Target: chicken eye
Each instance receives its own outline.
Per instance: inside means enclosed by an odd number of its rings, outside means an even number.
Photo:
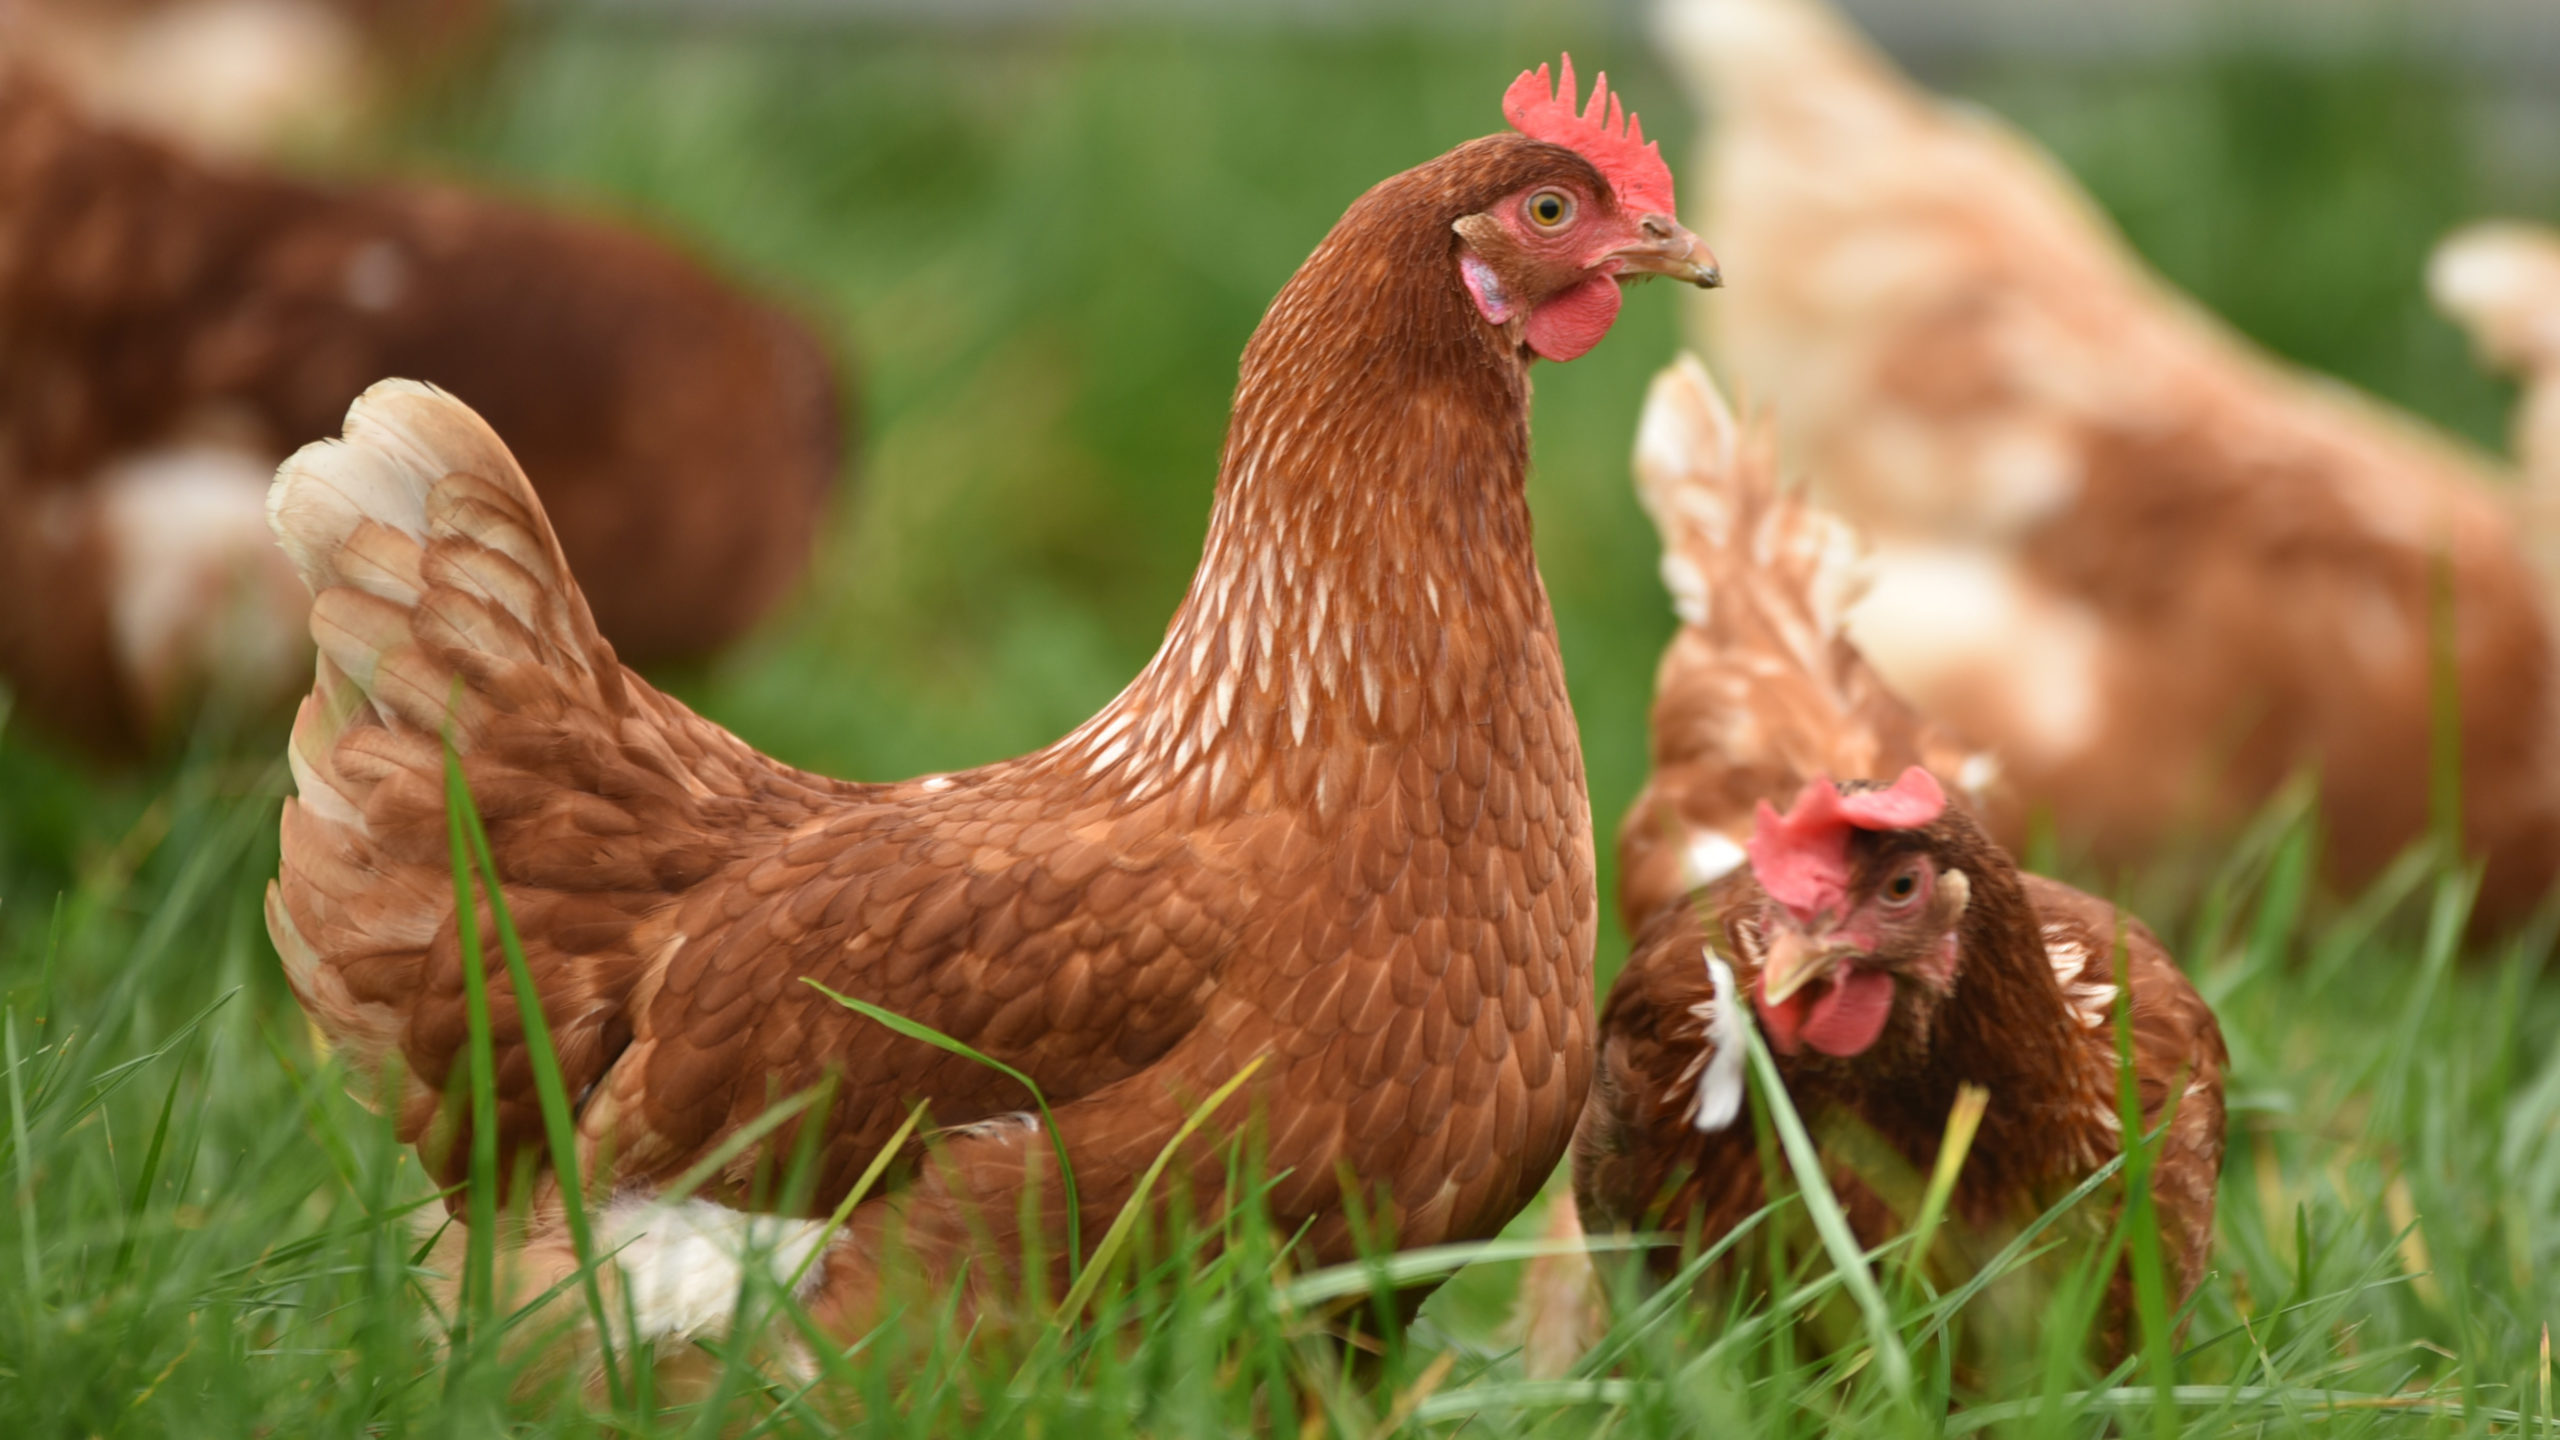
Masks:
[[[1907,870],[1896,875],[1884,885],[1883,894],[1888,903],[1897,905],[1909,903],[1919,891],[1917,870]]]
[[[1525,208],[1533,223],[1544,229],[1555,229],[1567,223],[1575,213],[1571,198],[1557,190],[1543,190],[1530,197]]]

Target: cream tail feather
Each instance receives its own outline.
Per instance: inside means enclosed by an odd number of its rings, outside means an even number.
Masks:
[[[368,803],[378,787],[441,787],[444,736],[468,755],[491,716],[544,716],[558,733],[605,731],[626,747],[661,752],[660,772],[673,783],[699,785],[666,743],[667,705],[625,676],[594,624],[532,487],[499,438],[468,407],[424,383],[389,379],[370,388],[350,410],[343,440],[308,445],[282,465],[266,501],[270,525],[313,595],[311,630],[319,650],[314,684],[297,717],[288,752],[298,792],[283,816],[286,877],[268,888],[266,917],[290,984],[358,1082],[409,1116],[432,1111],[437,1098],[396,1061],[411,1014],[397,1004],[362,998],[350,988],[351,951],[413,966],[451,922],[452,888],[439,836],[377,834]],[[727,1324],[750,1265],[767,1264],[778,1279],[797,1270],[823,1237],[821,1223],[750,1216],[700,1199],[665,1205],[645,1194],[623,1194],[600,1209],[597,1222],[641,1338],[671,1342]],[[605,979],[557,972],[543,989],[560,1009],[603,995]],[[508,1263],[535,1272],[573,1265],[561,1244],[530,1236]],[[586,1043],[575,1020],[554,1013],[563,1051]],[[544,802],[575,809],[577,797],[553,790]],[[398,994],[419,982],[413,977],[376,988]],[[599,1101],[581,1119],[588,1125],[610,1107]],[[809,1265],[804,1291],[826,1267]]]

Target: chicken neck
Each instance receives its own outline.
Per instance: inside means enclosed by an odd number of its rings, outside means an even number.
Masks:
[[[1517,340],[1477,317],[1457,277],[1451,219],[1469,212],[1470,192],[1503,182],[1471,174],[1463,151],[1380,184],[1356,204],[1276,299],[1246,350],[1202,561],[1161,648],[1138,679],[1062,746],[1094,780],[1123,784],[1136,800],[1164,787],[1197,786],[1200,821],[1275,802],[1333,818],[1357,786],[1344,760],[1378,745],[1405,746],[1460,727],[1503,724],[1495,712],[1510,697],[1562,688],[1546,598],[1535,568],[1526,495],[1529,382]]]

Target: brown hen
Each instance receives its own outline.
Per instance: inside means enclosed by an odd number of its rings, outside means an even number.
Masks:
[[[1769,482],[1765,445],[1737,455],[1736,429],[1694,360],[1658,380],[1646,414],[1639,463],[1655,511],[1714,517],[1728,527],[1700,614],[1673,567],[1686,622],[1664,675],[1737,676],[1729,686],[1664,688],[1656,725],[1689,727],[1696,742],[1678,755],[1682,791],[1757,811],[1726,874],[1655,904],[1602,1011],[1600,1065],[1574,1144],[1574,1192],[1587,1226],[1693,1234],[1710,1244],[1765,1203],[1762,1163],[1744,1107],[1745,1029],[1756,1010],[1794,1104],[1824,1147],[1829,1177],[1863,1243],[1896,1234],[1936,1156],[1961,1087],[1983,1087],[1990,1098],[1949,1208],[1966,1232],[1995,1238],[2032,1219],[2120,1151],[2114,1026],[2119,954],[2130,977],[2134,1057],[2145,1127],[2170,1124],[2153,1176],[2175,1301],[2196,1285],[2208,1254],[2222,1145],[2224,1049],[2215,1019],[2147,928],[2101,900],[2018,869],[1923,765],[1962,756],[1869,677],[1854,649],[1810,623],[1836,603],[1801,546],[1739,538],[1822,535],[1825,522]],[[1810,756],[1910,764],[1890,788],[1869,779],[1836,787]],[[1648,831],[1631,823],[1624,837],[1633,905]],[[2108,1341],[2123,1343],[2121,1283]],[[1804,698],[1840,694],[1844,676],[1857,706]],[[1797,795],[1783,817],[1769,802]]]
[[[698,656],[739,635],[789,590],[803,569],[843,450],[835,369],[809,331],[664,246],[628,231],[429,186],[324,187],[211,164],[94,122],[24,72],[0,64],[0,669],[26,717],[101,754],[130,755],[184,723],[207,690],[249,710],[288,704],[307,664],[306,595],[267,537],[263,502],[276,463],[298,446],[332,433],[354,397],[385,373],[425,378],[480,408],[527,461],[604,634],[634,663]]]
[[[2023,799],[2051,811],[2063,836],[2114,862],[2247,818],[2299,769],[2319,777],[2333,879],[2354,886],[2424,834],[2431,819],[2429,751],[2438,713],[2437,655],[2459,701],[2460,811],[2469,845],[2487,857],[2482,914],[2512,919],[2534,905],[2560,870],[2560,691],[2551,621],[2494,468],[2402,414],[2272,360],[2153,276],[2051,158],[1991,116],[1921,94],[1819,0],[1663,0],[1667,53],[1711,103],[1706,196],[1721,250],[1747,282],[1703,320],[1725,373],[1775,408],[1786,450],[1807,467],[1820,498],[1875,543],[1875,583],[1850,625],[1873,664],[1926,714],[1994,747]]]
[[[310,447],[281,471],[271,504],[278,532],[313,588],[319,679],[299,718],[270,927],[297,996],[361,1074],[397,1072],[399,1128],[446,1178],[462,1174],[461,1115],[443,1101],[466,1030],[436,737],[450,723],[558,1042],[606,1221],[646,1336],[679,1335],[736,1292],[737,1268],[686,1267],[684,1236],[747,1234],[752,1151],[678,1213],[656,1191],[786,1095],[836,1081],[815,1135],[821,1207],[842,1193],[920,1099],[945,1133],[937,1159],[830,1237],[800,1220],[793,1244],[825,1246],[806,1283],[820,1319],[850,1328],[872,1314],[895,1252],[947,1283],[967,1266],[972,1304],[1004,1291],[1037,1170],[1043,1254],[1062,1258],[1063,1198],[1021,1085],[836,1005],[804,979],[903,1013],[1016,1068],[1043,1089],[1079,1180],[1085,1234],[1098,1234],[1192,1108],[1258,1058],[1263,1066],[1212,1129],[1255,1128],[1276,1181],[1265,1203],[1320,1262],[1352,1253],[1343,1187],[1366,1190],[1402,1244],[1490,1235],[1534,1193],[1566,1146],[1589,1077],[1594,871],[1583,771],[1524,494],[1530,358],[1576,356],[1606,332],[1623,280],[1648,272],[1712,284],[1712,261],[1672,219],[1668,170],[1597,91],[1588,117],[1548,97],[1543,69],[1505,99],[1519,133],[1478,140],[1372,188],[1282,290],[1246,349],[1201,566],[1155,660],[1095,718],[1045,751],[961,773],[866,786],[782,767],[632,676],[599,636],[520,469],[473,414],[425,386],[386,381],[349,414],[346,443]],[[541,1144],[521,1031],[499,1017],[501,1151],[533,1158]],[[568,1263],[556,1229],[540,1222],[518,1256],[537,1283]],[[1188,1166],[1195,1195],[1215,1197],[1226,1171],[1206,1143]]]

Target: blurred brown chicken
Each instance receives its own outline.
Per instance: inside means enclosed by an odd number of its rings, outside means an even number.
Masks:
[[[1689,360],[1655,382],[1638,450],[1641,484],[1653,509],[1689,517],[1665,528],[1666,552],[1699,568],[1665,567],[1684,626],[1664,664],[1655,722],[1689,738],[1657,749],[1677,773],[1652,791],[1713,798],[1723,868],[1694,864],[1679,891],[1658,899],[1640,857],[1651,829],[1632,822],[1622,834],[1622,909],[1652,906],[1632,922],[1636,944],[1602,1011],[1600,1063],[1574,1146],[1574,1187],[1583,1222],[1597,1230],[1659,1231],[1711,1244],[1767,1203],[1761,1159],[1744,1107],[1745,1031],[1755,1013],[1862,1244],[1877,1245],[1908,1223],[1914,1191],[1896,1185],[1930,1173],[1961,1090],[1980,1087],[1990,1098],[1949,1207],[1974,1243],[1955,1242],[1960,1267],[2061,1198],[2121,1149],[2114,1011],[2119,954],[2130,978],[2134,1065],[2145,1127],[2170,1122],[2154,1177],[2174,1305],[2204,1274],[2223,1142],[2223,1043],[2214,1017],[2149,931],[2102,900],[2019,869],[1937,777],[1980,767],[1883,689],[1832,623],[1839,595],[1836,528],[1777,486],[1766,441],[1741,436],[1702,368]],[[2122,1350],[2130,1293],[2119,1276],[2100,1349]]]
[[[789,589],[803,569],[843,447],[833,364],[805,327],[719,281],[694,261],[627,230],[429,186],[322,187],[208,163],[92,121],[28,73],[0,68],[0,670],[23,715],[101,755],[132,755],[181,725],[210,691],[250,710],[283,705],[307,672],[306,595],[265,532],[264,495],[275,464],[300,444],[334,432],[351,399],[386,372],[424,377],[470,400],[541,475],[542,494],[605,634],[633,662],[699,656],[736,637]]]
[[[2469,845],[2489,857],[2483,912],[2510,918],[2535,903],[2560,865],[2560,702],[2545,604],[2492,467],[2379,405],[2273,361],[2153,278],[2051,159],[1991,117],[1926,97],[1815,0],[1667,0],[1661,15],[1670,56],[1712,103],[1705,206],[1735,276],[1731,302],[1702,317],[1729,374],[1776,411],[1787,454],[1806,468],[1822,499],[1875,543],[1875,581],[1849,628],[1882,675],[1926,714],[1993,747],[2021,796],[2104,859],[2139,857],[2179,834],[2229,827],[2306,766],[2322,780],[2334,877],[2353,885],[2422,834],[2430,820],[2430,742],[2440,692],[2458,696],[2462,817]]]
[[[2556,592],[2560,594],[2560,230],[2518,222],[2489,222],[2468,228],[2444,240],[2430,261],[2427,284],[2437,307],[2467,329],[2483,362],[2518,378],[2520,393],[2511,431],[2513,456],[2524,473],[2529,538]]]

